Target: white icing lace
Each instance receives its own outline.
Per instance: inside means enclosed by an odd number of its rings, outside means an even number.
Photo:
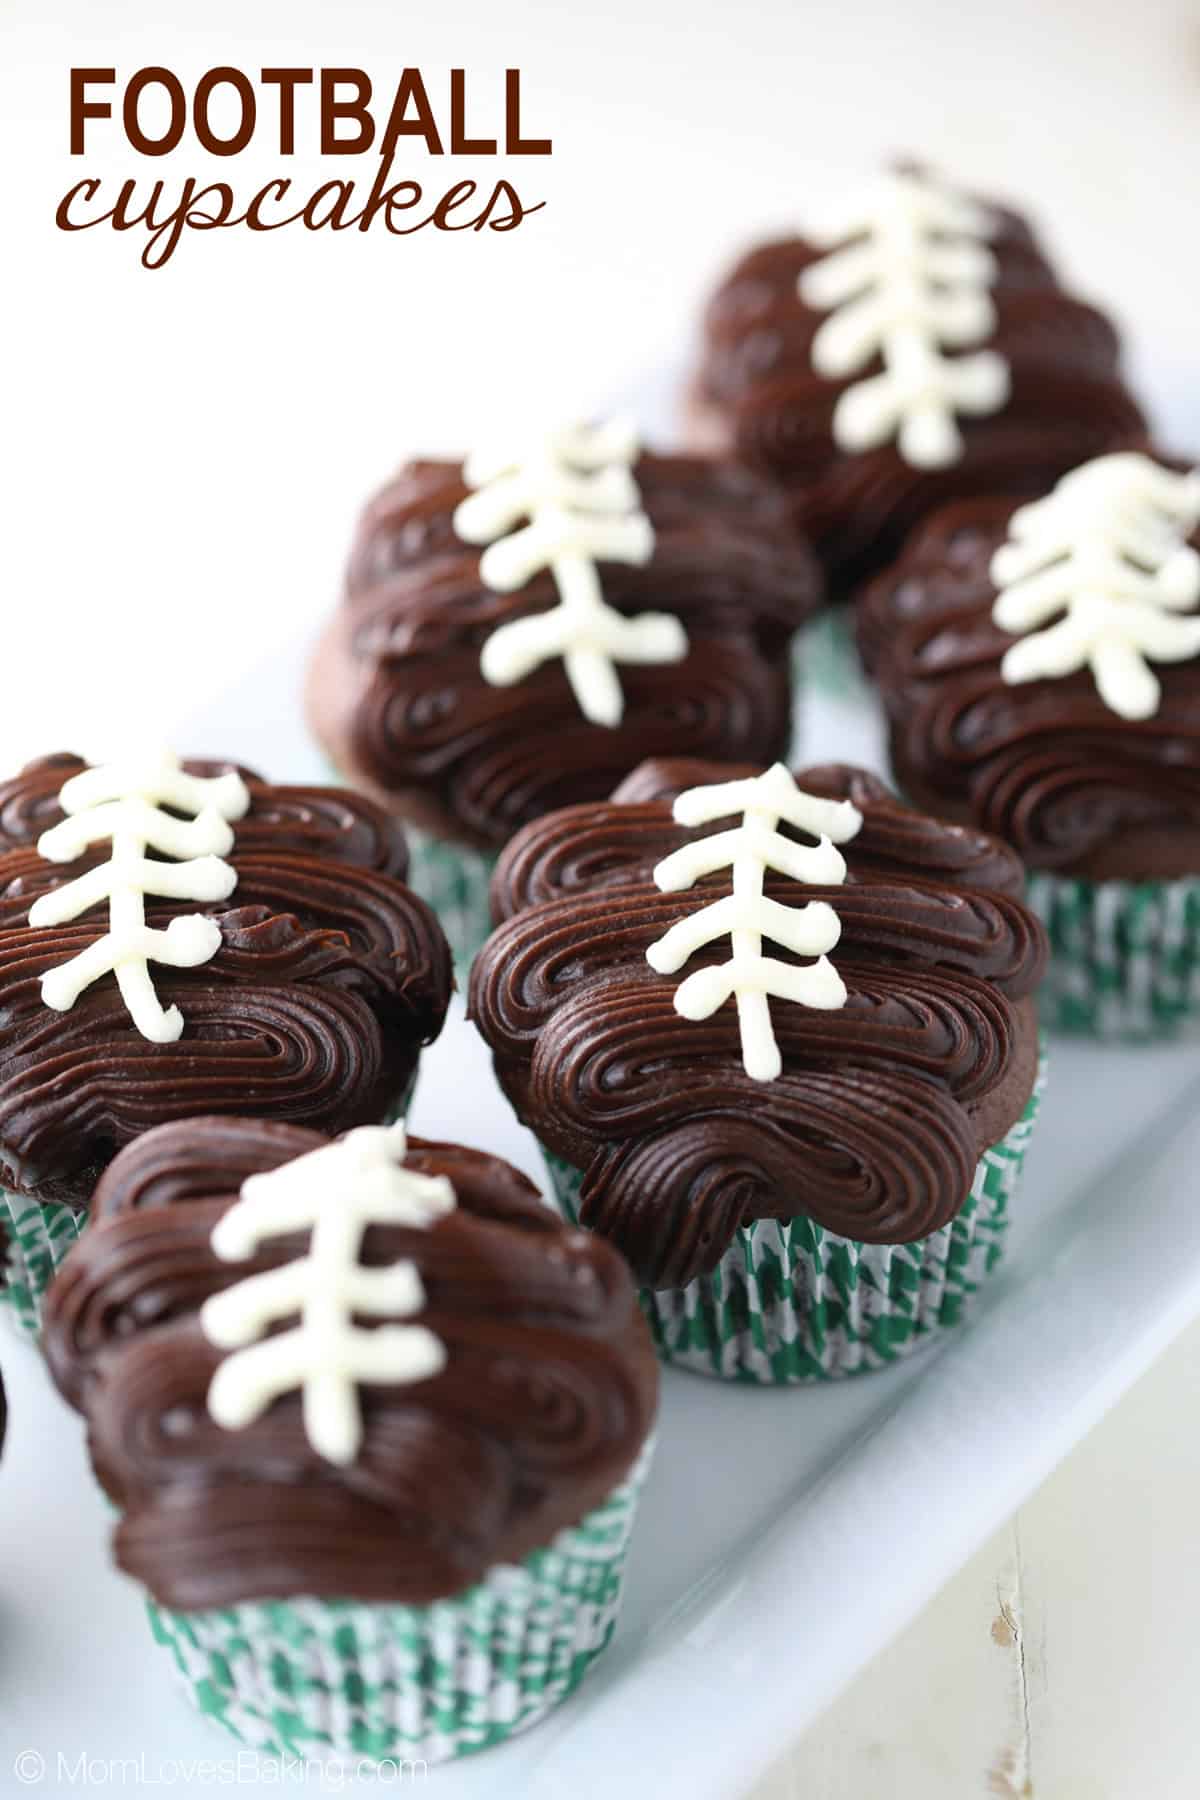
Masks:
[[[988,289],[995,277],[995,258],[985,242],[993,227],[986,210],[921,175],[895,172],[880,179],[865,200],[827,241],[840,247],[802,271],[798,288],[805,305],[831,314],[813,336],[812,357],[815,372],[834,381],[856,374],[879,357],[884,371],[847,387],[835,405],[832,434],[838,447],[851,454],[873,449],[895,437],[902,458],[916,467],[940,467],[957,461],[964,448],[955,415],[985,415],[1002,409],[1010,392],[1008,364],[993,350],[949,357],[943,352],[983,345],[995,329],[996,313]]]
[[[175,917],[164,931],[150,928],[145,921],[145,896],[208,902],[226,899],[236,886],[236,871],[224,859],[234,843],[229,822],[245,815],[251,796],[234,771],[215,778],[198,778],[183,771],[176,756],[165,754],[86,770],[66,781],[58,798],[66,817],[39,837],[38,855],[56,864],[74,861],[97,842],[111,843],[109,860],[37,899],[28,916],[32,927],[50,927],[74,920],[98,904],[109,903],[109,931],[94,944],[41,977],[42,999],[53,1010],[68,1011],[84,990],[107,973],[115,973],[121,995],[137,1029],[152,1042],[172,1042],[179,1038],[184,1023],[179,1008],[160,1006],[148,964],[194,968],[211,959],[222,941],[218,924],[200,914]]]
[[[466,543],[488,545],[479,564],[484,585],[503,593],[517,591],[542,569],[549,569],[559,590],[559,604],[551,610],[507,622],[492,633],[483,647],[480,670],[491,685],[512,686],[549,659],[560,658],[583,715],[592,722],[613,727],[623,718],[624,698],[615,665],[674,662],[687,655],[687,637],[675,615],[648,612],[629,619],[605,602],[596,561],[644,565],[652,557],[655,539],[631,470],[639,452],[636,434],[629,424],[615,420],[605,425],[566,430],[523,453],[476,454],[467,460],[463,476],[475,491],[456,508],[453,528]]]
[[[675,821],[694,827],[741,812],[738,827],[686,844],[658,864],[652,877],[662,892],[681,891],[720,869],[731,867],[733,893],[680,920],[647,950],[647,960],[659,974],[675,973],[698,950],[728,934],[732,952],[727,962],[695,971],[675,991],[674,1008],[688,1020],[705,1020],[731,997],[736,999],[743,1066],[753,1080],[768,1081],[780,1075],[782,1061],[771,1022],[770,997],[829,1011],[845,1005],[846,987],[825,953],[836,947],[842,929],[835,909],[822,900],[791,908],[764,895],[764,876],[770,870],[816,886],[842,885],[847,867],[835,844],[850,841],[862,827],[861,813],[848,801],[834,802],[799,791],[789,771],[778,763],[759,777],[687,790],[675,799]],[[800,967],[763,954],[764,938],[817,961]],[[798,843],[777,831],[780,820],[819,840],[814,847]]]
[[[1007,683],[1058,678],[1088,666],[1106,706],[1123,718],[1136,721],[1156,714],[1162,689],[1148,662],[1179,662],[1200,654],[1200,557],[1185,541],[1200,523],[1200,471],[1180,475],[1139,454],[1121,453],[1092,460],[1063,478],[1048,497],[1015,511],[1009,525],[1009,541],[994,554],[990,572],[999,592],[993,608],[994,623],[1020,637],[1005,653],[1000,670]]]
[[[208,1411],[218,1424],[235,1431],[253,1422],[283,1393],[300,1390],[306,1436],[319,1455],[340,1466],[354,1461],[364,1433],[358,1384],[419,1382],[439,1372],[447,1358],[442,1340],[421,1324],[392,1324],[363,1329],[354,1317],[407,1319],[421,1311],[426,1300],[416,1264],[406,1259],[378,1268],[361,1266],[363,1235],[372,1224],[428,1228],[456,1206],[450,1181],[405,1169],[406,1139],[403,1125],[363,1128],[243,1184],[239,1200],[219,1221],[210,1238],[214,1253],[224,1261],[245,1261],[265,1240],[309,1228],[309,1254],[275,1269],[251,1277],[207,1299],[200,1313],[201,1329],[216,1347],[234,1352],[219,1365],[208,1388]],[[273,1325],[298,1314],[298,1323],[286,1331],[264,1336]]]

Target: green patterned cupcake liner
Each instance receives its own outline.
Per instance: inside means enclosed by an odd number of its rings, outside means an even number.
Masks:
[[[88,1223],[87,1206],[78,1210],[63,1203],[45,1202],[0,1187],[0,1245],[7,1234],[7,1254],[3,1261],[4,1282],[0,1289],[0,1306],[6,1307],[14,1324],[26,1335],[36,1339],[41,1327],[42,1302],[54,1277]],[[406,1093],[387,1113],[382,1123],[391,1123],[406,1116],[417,1084],[415,1074]]]
[[[62,1203],[47,1203],[0,1188],[0,1230],[7,1234],[7,1252],[4,1287],[0,1290],[0,1301],[8,1306],[12,1319],[22,1332],[32,1337],[40,1331],[41,1303],[56,1271],[78,1239],[87,1222],[87,1209],[78,1210]]]
[[[854,637],[852,605],[847,601],[828,605],[795,634],[792,644],[792,672],[794,692],[800,706],[806,691],[817,692],[839,701],[856,702],[865,697],[868,691]]]
[[[648,1443],[625,1481],[597,1509],[518,1565],[500,1566],[463,1595],[421,1607],[298,1599],[182,1613],[146,1602],[155,1639],[171,1652],[178,1676],[195,1706],[238,1739],[262,1752],[388,1764],[400,1759],[431,1764],[486,1748],[534,1725],[573,1690],[612,1637],[619,1609],[628,1543],[652,1448]]]
[[[1174,1035],[1184,1024],[1200,1022],[1200,877],[1158,882],[1092,881],[1032,872],[1028,882],[1027,902],[1048,927],[1052,959],[1038,997],[1039,1014],[1046,1027],[1063,1033],[1083,1033],[1106,1039],[1146,1039]]]
[[[761,1220],[741,1229],[715,1270],[680,1289],[641,1290],[640,1301],[660,1356],[665,1363],[725,1379],[772,1386],[812,1383],[884,1368],[963,1320],[982,1283],[1001,1260],[1009,1212],[1047,1078],[1044,1057],[1026,1110],[1002,1140],[982,1156],[965,1205],[951,1223],[918,1242],[894,1245],[865,1244],[828,1232],[804,1216],[789,1221]],[[546,1159],[559,1205],[566,1216],[577,1221],[581,1173],[547,1151]]]
[[[405,832],[409,848],[408,885],[431,906],[451,946],[456,964],[466,969],[492,930],[489,899],[490,880],[498,859],[498,855],[443,841],[406,823]]]

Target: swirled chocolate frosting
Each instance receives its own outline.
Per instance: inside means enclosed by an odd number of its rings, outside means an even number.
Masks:
[[[691,760],[646,764],[606,803],[565,809],[523,829],[502,855],[493,883],[493,909],[501,923],[472,967],[471,1013],[494,1054],[497,1074],[520,1116],[552,1150],[582,1171],[581,1221],[618,1245],[646,1286],[678,1286],[713,1268],[743,1223],[805,1215],[832,1232],[871,1243],[914,1241],[952,1220],[966,1198],[979,1157],[1016,1122],[1033,1088],[1037,1049],[1032,996],[1046,959],[1042,928],[1021,902],[1022,869],[1013,851],[972,828],[940,823],[900,804],[873,775],[833,765],[796,772],[797,785],[815,795],[852,799],[864,816],[860,832],[845,848],[847,882],[827,889],[768,873],[765,893],[781,903],[824,899],[836,907],[843,931],[833,960],[849,991],[843,1008],[828,1012],[773,1000],[772,1023],[785,1065],[776,1081],[755,1082],[743,1070],[735,1008],[728,1003],[703,1022],[686,1021],[673,1008],[677,977],[659,977],[646,961],[646,949],[679,919],[732,891],[728,872],[708,877],[686,893],[660,893],[651,872],[665,855],[714,826],[690,830],[672,820],[672,802],[681,791],[758,772]],[[687,972],[728,956],[727,940],[690,959]]]
[[[625,712],[616,728],[593,724],[583,716],[559,660],[550,661],[510,687],[490,686],[479,669],[482,646],[500,624],[554,607],[558,594],[547,570],[510,595],[488,590],[480,577],[480,549],[461,542],[453,529],[453,512],[468,492],[458,463],[422,461],[407,464],[365,510],[351,558],[343,605],[318,646],[309,676],[309,712],[315,731],[339,769],[390,807],[446,838],[497,850],[520,825],[561,805],[604,797],[647,755],[705,754],[768,761],[785,751],[789,733],[790,691],[786,649],[790,635],[818,603],[821,588],[813,560],[772,487],[746,471],[705,458],[643,453],[632,470],[656,537],[648,565],[598,564],[605,600],[623,614],[660,611],[678,615],[689,638],[689,654],[678,664],[619,665]]]
[[[990,559],[1006,537],[1013,500],[992,497],[943,508],[916,533],[896,563],[865,588],[857,604],[857,629],[863,659],[874,674],[890,723],[891,759],[900,785],[918,802],[994,833],[1013,845],[1028,867],[1095,879],[1152,880],[1200,874],[1200,660],[1154,666],[1163,694],[1152,718],[1125,720],[1103,702],[1088,668],[1061,678],[1010,685],[1001,678],[1000,662],[1014,638],[991,621],[997,590],[989,574]]]
[[[53,1011],[41,1000],[40,977],[104,936],[108,913],[102,905],[59,927],[31,927],[27,919],[34,900],[107,859],[106,844],[72,863],[50,863],[35,848],[40,834],[63,817],[57,797],[66,780],[87,765],[71,755],[34,761],[0,790],[0,1180],[12,1190],[84,1207],[103,1169],[121,1147],[161,1122],[200,1112],[241,1112],[335,1131],[379,1120],[408,1087],[422,1046],[440,1031],[452,987],[448,946],[432,912],[403,885],[407,856],[400,828],[370,801],[338,789],[274,786],[243,770],[252,800],[228,858],[238,877],[230,899],[213,904],[146,898],[146,923],[160,929],[180,914],[201,912],[218,921],[222,941],[213,959],[192,970],[155,965],[155,986],[165,1005],[180,1005],[184,1031],[177,1043],[150,1043],[135,1027],[111,977],[95,982],[68,1011]],[[189,771],[208,776],[233,765],[191,761]]]
[[[448,1351],[442,1372],[420,1382],[361,1387],[364,1441],[352,1464],[335,1467],[310,1448],[297,1395],[283,1396],[245,1430],[222,1429],[207,1412],[207,1390],[221,1357],[197,1323],[203,1301],[231,1284],[305,1254],[307,1233],[274,1239],[244,1263],[221,1262],[211,1250],[210,1234],[247,1179],[318,1147],[323,1135],[299,1127],[238,1118],[202,1118],[159,1127],[121,1152],[96,1191],[91,1226],[54,1282],[47,1306],[44,1347],[57,1385],[88,1420],[90,1451],[100,1480],[122,1515],[115,1537],[116,1561],[165,1605],[193,1609],[300,1596],[421,1604],[467,1589],[497,1564],[517,1561],[598,1504],[628,1471],[651,1427],[658,1393],[656,1365],[627,1270],[609,1246],[563,1226],[516,1169],[478,1151],[410,1138],[406,1167],[451,1179],[458,1206],[428,1229],[374,1225],[365,1234],[361,1260],[370,1267],[410,1259],[426,1295],[419,1319]]]
[[[841,593],[888,562],[913,524],[947,500],[984,493],[1039,495],[1070,468],[1106,450],[1140,439],[1145,420],[1120,375],[1118,334],[1104,314],[1065,293],[1027,222],[1015,212],[987,203],[996,227],[989,243],[998,267],[992,294],[998,322],[987,344],[1008,362],[1012,389],[1003,409],[983,417],[958,419],[965,450],[950,466],[929,469],[910,466],[892,442],[866,452],[844,453],[833,440],[833,409],[846,387],[882,373],[879,359],[840,381],[817,375],[812,364],[813,337],[828,315],[804,304],[797,288],[802,271],[830,252],[800,235],[758,246],[743,257],[718,286],[705,315],[703,353],[692,391],[691,427],[696,443],[739,458],[777,478],[792,499],[797,521],[810,537],[834,587]]]

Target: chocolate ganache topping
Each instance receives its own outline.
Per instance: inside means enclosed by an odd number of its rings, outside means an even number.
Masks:
[[[88,767],[79,758],[61,754],[33,762],[0,788],[0,1008],[4,1053],[0,1077],[0,1180],[18,1192],[84,1207],[102,1170],[122,1146],[162,1122],[199,1111],[251,1113],[336,1130],[379,1119],[406,1090],[421,1050],[440,1030],[452,986],[448,948],[431,911],[403,885],[406,855],[401,829],[370,801],[338,789],[274,786],[243,770],[251,806],[235,824],[229,858],[237,883],[227,900],[211,903],[145,897],[145,924],[160,929],[182,915],[205,914],[219,925],[220,947],[201,967],[155,966],[154,980],[164,1004],[178,1003],[185,1025],[177,1042],[150,1042],[135,1026],[111,975],[85,988],[67,1011],[52,1010],[42,997],[41,978],[102,939],[108,926],[102,904],[61,925],[30,925],[33,903],[107,861],[111,847],[99,841],[72,863],[49,862],[36,849],[41,834],[64,819],[58,796],[66,781]],[[234,765],[189,761],[186,771],[207,777]]]
[[[1124,719],[1106,705],[1086,667],[1059,678],[1011,684],[1001,675],[1001,660],[1015,638],[992,621],[998,589],[989,571],[992,557],[1005,541],[1014,504],[1010,498],[984,498],[944,507],[914,535],[897,563],[865,588],[857,604],[857,632],[863,659],[875,676],[890,722],[891,758],[898,782],[914,801],[990,831],[1013,845],[1029,867],[1095,879],[1165,879],[1200,874],[1200,659],[1154,665],[1163,693],[1152,717]]]
[[[1065,293],[1028,223],[1015,212],[989,202],[963,202],[986,213],[985,252],[993,264],[986,291],[994,317],[991,326],[973,342],[1003,361],[1007,393],[991,410],[957,419],[961,453],[939,466],[915,466],[892,439],[864,449],[844,450],[835,440],[835,410],[848,389],[883,375],[880,356],[843,375],[820,373],[814,365],[814,340],[831,315],[800,297],[804,273],[830,255],[830,245],[800,235],[761,245],[744,256],[721,282],[706,311],[703,357],[692,389],[691,424],[696,443],[735,456],[775,477],[790,495],[797,521],[811,539],[831,581],[841,594],[889,561],[912,526],[936,506],[958,497],[981,493],[1038,494],[1066,469],[1145,432],[1144,418],[1120,376],[1118,335],[1104,314]],[[935,306],[941,293],[935,277],[930,290]],[[859,241],[852,233],[843,248],[850,251]]]
[[[242,1264],[219,1260],[209,1239],[248,1177],[273,1170],[329,1141],[308,1129],[247,1119],[203,1118],[161,1126],[121,1152],[96,1190],[90,1226],[50,1291],[44,1338],[50,1367],[63,1394],[86,1416],[96,1473],[122,1515],[115,1537],[116,1561],[165,1605],[193,1609],[299,1596],[423,1604],[468,1588],[496,1564],[517,1561],[600,1503],[630,1468],[650,1428],[658,1395],[656,1366],[627,1271],[611,1248],[563,1225],[511,1165],[472,1149],[410,1139],[405,1166],[450,1179],[457,1205],[427,1229],[372,1224],[364,1237],[360,1259],[369,1269],[411,1258],[424,1293],[420,1321],[445,1347],[444,1366],[424,1381],[361,1386],[363,1440],[352,1462],[332,1464],[311,1448],[297,1395],[278,1397],[254,1423],[234,1431],[216,1425],[208,1409],[209,1388],[222,1356],[201,1329],[198,1313],[209,1296],[306,1253],[306,1232],[275,1238]]]
[[[842,924],[835,965],[849,993],[838,1011],[772,1002],[772,1023],[784,1065],[778,1079],[755,1082],[743,1069],[736,1010],[728,1004],[700,1022],[678,1016],[673,982],[648,966],[646,949],[682,917],[732,891],[728,873],[710,876],[685,893],[658,891],[651,873],[660,860],[698,835],[672,819],[673,800],[696,784],[732,780],[758,771],[679,760],[643,764],[607,803],[570,807],[524,828],[501,856],[493,884],[493,911],[502,922],[471,969],[471,1012],[494,1055],[497,1074],[520,1116],[553,1151],[584,1172],[580,1219],[624,1251],[640,1281],[656,1288],[683,1284],[714,1267],[741,1225],[758,1218],[807,1215],[832,1232],[870,1242],[911,1242],[947,1223],[963,1205],[980,1155],[1011,1127],[1027,1103],[1036,1074],[1036,1025],[1031,999],[1045,961],[1044,933],[1020,900],[1023,870],[1011,850],[974,829],[939,823],[900,804],[872,774],[836,765],[796,772],[796,785],[812,795],[850,799],[862,814],[861,830],[845,848],[845,884],[827,889],[768,874],[765,897],[791,907],[797,899],[833,902]],[[714,947],[689,964],[720,960]]]
[[[309,677],[309,713],[318,736],[342,771],[392,808],[446,838],[497,850],[520,825],[562,804],[601,797],[645,757],[704,751],[723,757],[768,760],[785,750],[789,732],[790,687],[786,649],[791,633],[817,606],[821,589],[813,560],[789,519],[787,507],[759,476],[706,458],[641,453],[631,469],[654,534],[653,554],[645,564],[598,562],[605,603],[630,618],[650,612],[677,616],[687,634],[683,660],[621,664],[624,713],[616,727],[593,723],[583,714],[560,660],[548,660],[511,685],[491,685],[480,670],[482,649],[501,625],[555,608],[559,595],[546,568],[512,593],[493,592],[480,577],[481,549],[456,535],[453,514],[470,492],[458,463],[423,461],[408,464],[366,509],[351,556],[345,599],[315,654]]]

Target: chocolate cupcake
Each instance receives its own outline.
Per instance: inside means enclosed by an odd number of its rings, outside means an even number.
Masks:
[[[10,1233],[4,1296],[26,1329],[36,1330],[41,1295],[53,1270],[78,1237],[96,1181],[118,1150],[154,1125],[199,1111],[240,1113],[332,1130],[385,1119],[403,1106],[415,1078],[420,1051],[440,1031],[452,985],[448,947],[431,911],[403,885],[406,853],[401,830],[372,802],[335,789],[275,786],[224,763],[188,762],[161,753],[94,769],[68,754],[37,760],[0,788],[0,1214]]]
[[[1041,1074],[1033,996],[1046,957],[1043,931],[1021,902],[1022,867],[1012,850],[971,827],[937,822],[900,804],[873,775],[839,766],[755,772],[697,761],[647,762],[605,803],[567,808],[522,830],[501,857],[492,889],[498,927],[472,969],[471,1010],[514,1108],[543,1144],[562,1208],[616,1245],[631,1262],[660,1354],[691,1369],[754,1382],[798,1383],[880,1367],[958,1320],[1000,1254],[1008,1207],[1036,1113]]]
[[[1035,496],[1076,463],[1140,436],[1145,420],[1120,376],[1118,335],[1106,315],[1066,293],[1026,219],[1005,207],[959,194],[919,168],[905,166],[883,175],[829,234],[783,238],[751,249],[721,282],[706,311],[701,363],[690,391],[689,431],[696,445],[739,458],[778,481],[824,566],[831,598],[841,599],[894,558],[908,532],[935,508],[957,498],[989,493]],[[854,664],[844,613],[823,619],[820,661],[830,680],[848,681]]]
[[[1146,1037],[1174,1030],[1200,1007],[1200,475],[1138,453],[1097,459],[1070,474],[1039,502],[1018,509],[1003,497],[964,502],[937,513],[913,539],[895,565],[866,589],[857,608],[860,645],[887,708],[896,778],[914,801],[992,831],[1012,844],[1031,870],[1029,901],[1048,926],[1053,954],[1043,994],[1043,1016],[1059,1028],[1103,1036]]]
[[[405,466],[366,510],[351,558],[344,604],[317,648],[309,679],[309,712],[315,731],[339,770],[409,822],[413,885],[433,903],[458,955],[468,958],[488,931],[487,884],[499,850],[518,827],[563,804],[602,798],[647,755],[705,754],[762,760],[784,753],[789,737],[791,688],[787,652],[792,634],[820,599],[815,564],[790,524],[785,504],[760,477],[702,458],[641,451],[631,427],[615,422],[459,463],[420,461]]]
[[[151,1624],[196,1705],[237,1737],[270,1752],[434,1761],[483,1747],[532,1724],[574,1687],[611,1636],[657,1394],[657,1370],[627,1271],[608,1246],[563,1226],[516,1169],[477,1150],[405,1139],[403,1126],[361,1128],[333,1142],[310,1129],[249,1119],[205,1118],[158,1127],[118,1155],[94,1194],[91,1226],[49,1294],[44,1344],[61,1392],[87,1417],[93,1465],[117,1512],[116,1563],[149,1591]]]

